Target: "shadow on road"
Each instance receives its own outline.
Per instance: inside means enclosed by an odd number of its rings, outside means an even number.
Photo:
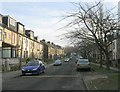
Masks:
[[[91,70],[87,69],[81,69],[76,72],[94,72],[95,71],[92,67]]]

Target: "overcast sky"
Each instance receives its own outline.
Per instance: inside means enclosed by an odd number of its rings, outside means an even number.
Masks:
[[[46,41],[50,41],[55,43],[56,44],[63,46],[69,45],[69,42],[65,40],[61,40],[60,41],[62,33],[63,34],[67,32],[64,29],[60,30],[58,30],[58,29],[64,26],[68,21],[68,20],[63,21],[59,23],[57,22],[62,19],[65,14],[66,16],[66,14],[76,10],[76,9],[70,2],[74,1],[75,3],[75,0],[22,0],[18,2],[19,1],[13,0],[0,0],[2,2],[0,6],[0,12],[2,12],[1,14],[5,15],[9,15],[14,18],[18,21],[25,25],[25,28],[28,29],[32,30],[34,31],[34,35],[39,37],[39,40],[45,39]],[[114,0],[114,4],[112,0],[105,0],[106,2],[111,1],[113,5],[116,5],[119,0]],[[79,1],[92,1],[90,0],[76,0]]]

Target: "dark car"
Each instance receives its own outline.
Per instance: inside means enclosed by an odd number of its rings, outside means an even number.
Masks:
[[[40,73],[44,73],[45,71],[45,67],[42,61],[38,60],[33,60],[29,61],[24,67],[23,65],[21,72],[22,70],[22,75],[34,74],[38,74],[39,76]]]
[[[62,65],[62,64],[61,60],[58,59],[54,61],[56,62],[53,63],[54,66]]]

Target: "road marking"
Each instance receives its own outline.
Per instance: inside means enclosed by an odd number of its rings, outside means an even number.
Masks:
[[[64,78],[62,77],[66,78],[64,77],[69,78],[75,78],[80,76],[72,75],[40,75],[38,76],[21,76],[24,77],[30,77],[35,78],[33,77],[38,78],[53,78],[51,77],[55,78],[53,77],[58,78]]]
[[[63,89],[71,88],[74,87],[69,85],[67,86],[62,86]]]

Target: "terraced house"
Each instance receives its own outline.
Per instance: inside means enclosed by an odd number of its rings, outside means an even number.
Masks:
[[[58,57],[59,56],[65,55],[64,54],[64,49],[60,46],[56,45],[53,43],[42,41],[38,39],[38,36],[34,36],[34,31],[25,29],[25,25],[20,22],[16,21],[15,19],[8,15],[6,16],[0,14],[0,57],[4,59],[14,59],[16,58],[20,60],[23,60],[27,58],[31,58],[44,59],[44,58],[49,59],[54,59]]]
[[[46,42],[44,39],[42,40],[41,41],[43,45],[43,58],[44,60],[49,59],[56,59],[61,57],[64,56],[64,48],[60,47],[62,46],[56,45],[52,42],[48,41]]]
[[[119,36],[117,40],[118,40],[118,45],[117,43],[118,50],[117,48],[117,53],[118,57],[117,55],[119,65],[120,65],[120,31],[119,29],[118,34]],[[120,0],[118,3],[118,15],[119,27],[120,25]],[[120,67],[120,66],[119,66],[119,67]]]
[[[29,53],[27,57],[32,58],[38,58],[42,59],[43,57],[43,46],[41,42],[39,40],[38,42],[38,37],[34,37],[34,32],[31,30],[25,30],[25,32],[26,36],[30,39],[29,40],[26,40],[26,44],[27,42],[28,46],[26,46],[26,48],[28,52],[26,53]]]
[[[114,39],[111,47],[112,47],[112,57],[113,65],[118,66],[118,63],[120,63],[120,30],[117,30],[113,33],[115,40]],[[120,21],[120,0],[118,3],[118,21]],[[119,25],[120,27],[120,24],[118,24]]]
[[[16,20],[9,16],[2,16],[2,28],[3,26],[2,35],[2,58],[15,58],[16,56],[17,42],[17,35],[16,24]]]
[[[2,15],[0,13],[0,57],[2,57],[2,37],[3,39],[2,30],[3,30],[2,23]]]
[[[5,16],[1,15],[0,18],[1,20],[0,24],[1,22],[0,29],[0,48],[1,46],[0,52],[0,56],[3,58],[42,58],[43,45],[38,41],[36,37],[34,37],[34,32],[32,31],[33,32],[26,30],[25,31],[25,26],[21,23],[20,22],[16,22],[16,20],[9,16]]]

